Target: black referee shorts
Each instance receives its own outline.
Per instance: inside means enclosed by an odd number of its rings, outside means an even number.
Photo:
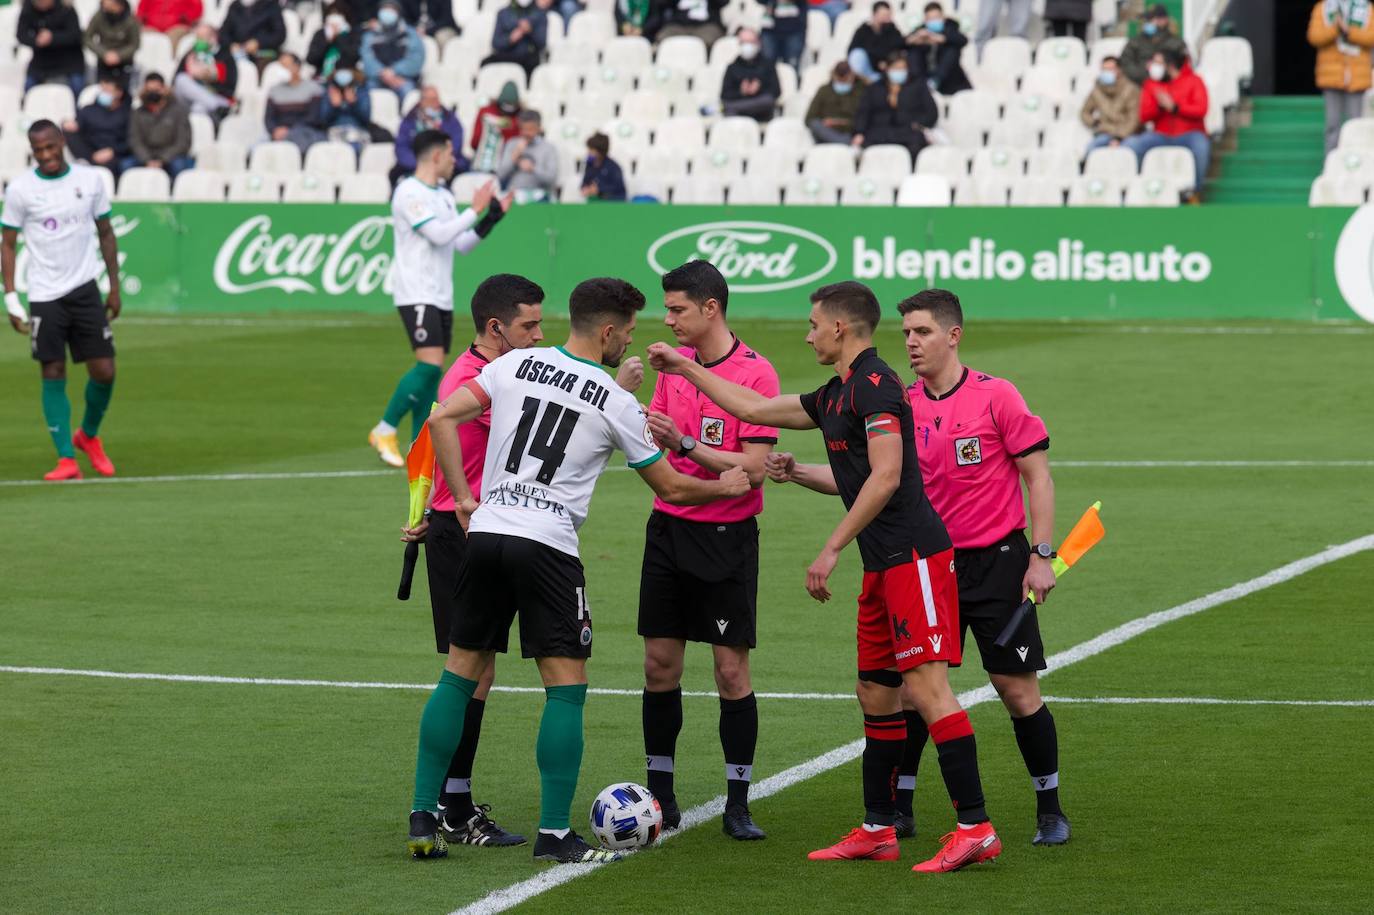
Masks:
[[[30,342],[32,358],[42,363],[65,362],[68,347],[73,362],[80,363],[92,358],[112,358],[115,354],[112,331],[97,284],[93,279],[56,300],[41,302],[30,301]]]
[[[431,513],[429,528],[425,537],[425,558],[433,620],[436,649],[440,654],[448,655],[459,574],[467,552],[467,537],[453,511],[435,511]]]
[[[578,558],[537,541],[509,535],[478,532],[468,536],[466,560],[461,567],[452,614],[451,643],[468,650],[507,652],[510,624],[519,615],[521,655],[525,658],[589,658],[591,654],[592,626],[582,565]]]
[[[638,633],[645,638],[669,638],[736,647],[756,648],[756,615],[758,572],[758,527],[755,519],[723,524],[693,522],[655,511],[648,518],[641,576]]]
[[[1016,530],[1002,540],[987,547],[955,551],[955,568],[958,586],[961,642],[965,641],[968,630],[972,628],[986,672],[997,674],[1014,674],[1044,670],[1046,665],[1037,615],[1034,607],[1025,617],[1015,636],[1004,649],[994,644],[1010,617],[1022,602],[1022,583],[1029,563],[1030,548],[1022,530]]]
[[[397,305],[397,310],[404,325],[412,349],[441,346],[445,354],[449,352],[452,340],[453,312],[430,305]]]

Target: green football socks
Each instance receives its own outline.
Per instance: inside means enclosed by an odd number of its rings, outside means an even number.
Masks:
[[[478,685],[476,681],[464,678],[445,670],[431,695],[422,714],[416,765],[415,788],[412,809],[437,813],[439,799],[449,765],[461,739],[467,706]],[[578,752],[579,758],[581,753],[579,708],[578,720],[579,726]]]
[[[410,412],[416,419],[413,437],[418,435],[418,431],[426,418],[435,399],[443,372],[442,367],[418,361],[399,381],[382,417],[382,422],[394,427],[399,426],[405,415]]]
[[[98,382],[92,379],[87,382],[85,393],[86,408],[81,425],[82,431],[88,436],[93,438],[98,435],[99,429],[112,397],[114,382]]]
[[[541,809],[539,826],[541,830],[560,830],[570,828],[570,809],[577,783],[583,751],[583,712],[587,689],[587,684],[546,687],[546,700],[536,744],[536,757],[541,779]]]
[[[54,379],[43,378],[42,383],[42,407],[48,430],[51,435],[60,458],[75,458],[75,452],[72,440],[71,425],[71,407],[66,390],[66,378]]]

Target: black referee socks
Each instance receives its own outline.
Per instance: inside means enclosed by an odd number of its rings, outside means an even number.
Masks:
[[[485,701],[473,698],[468,703],[465,714],[462,738],[451,760],[446,777],[441,803],[452,815],[450,822],[457,824],[465,823],[475,812],[471,791],[472,773],[484,715]]]
[[[642,696],[642,722],[647,769],[647,786],[651,793],[662,802],[675,800],[673,777],[673,760],[676,742],[683,722],[681,687],[665,692],[652,692],[646,689]]]
[[[1015,736],[1036,793],[1038,815],[1053,814],[1062,814],[1058,796],[1058,769],[1057,732],[1054,719],[1047,706],[1043,704],[1036,712],[1023,718],[1012,718]]]
[[[758,732],[757,704],[755,695],[751,693],[745,697],[734,700],[720,698],[719,736],[724,754],[727,785],[727,808],[747,805]]]

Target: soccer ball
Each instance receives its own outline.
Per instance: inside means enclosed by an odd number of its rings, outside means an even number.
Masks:
[[[591,808],[590,825],[593,833],[604,847],[613,850],[626,850],[650,845],[659,837],[662,826],[662,811],[659,801],[644,787],[631,783],[618,783],[607,787],[597,796]]]

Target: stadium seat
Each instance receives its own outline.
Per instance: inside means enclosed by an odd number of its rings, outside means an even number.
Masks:
[[[983,47],[979,67],[980,72],[992,71],[1018,79],[1031,65],[1031,45],[1026,39],[1013,36],[999,36],[989,40]]]
[[[369,93],[371,104],[371,119],[373,123],[384,128],[395,135],[398,130],[401,119],[399,101],[395,93],[388,90],[377,90]]]
[[[248,153],[246,146],[240,142],[221,140],[197,154],[197,167],[219,171],[230,174],[239,172],[244,169]]]
[[[227,193],[227,200],[231,202],[258,203],[280,203],[282,178],[276,175],[241,172],[230,176]]]
[[[231,114],[223,119],[220,123],[217,135],[220,142],[227,141],[238,143],[246,147],[251,146],[266,137],[265,124],[261,121],[256,121],[243,114]]]
[[[171,71],[176,67],[176,60],[173,55],[173,48],[167,36],[160,32],[145,30],[141,35],[139,46],[134,57],[135,66],[143,73],[158,72],[167,79],[171,79]]]
[[[336,199],[336,182],[329,177],[304,171],[287,177],[283,190],[283,202],[288,204],[297,203],[334,203]]]
[[[904,146],[893,144],[882,144],[865,148],[862,152],[857,174],[861,177],[870,177],[889,178],[895,181],[913,172],[910,151]]]
[[[28,90],[23,99],[22,110],[25,121],[31,122],[46,118],[60,124],[64,121],[74,119],[76,114],[76,102],[69,86],[56,84],[39,84]]]
[[[757,148],[760,144],[760,131],[758,122],[749,117],[724,117],[709,127],[707,143],[710,148],[746,152]]]
[[[630,121],[645,127],[651,128],[671,117],[671,107],[668,97],[652,88],[634,90],[626,94],[620,101],[619,116],[622,120]]]
[[[18,116],[22,109],[23,94],[19,86],[0,84],[0,125],[4,125],[0,129],[13,130],[9,125],[17,125]]]
[[[260,83],[260,91],[265,94],[276,85],[288,83],[290,79],[290,72],[280,63],[274,61],[266,66],[262,73]]]
[[[95,165],[91,167],[100,177],[105,187],[107,198],[111,200],[115,199],[116,182],[113,173],[107,168],[103,166]]]
[[[198,155],[215,144],[215,126],[213,121],[208,115],[193,112],[189,116],[192,138],[191,151],[192,155]]]
[[[1040,68],[1048,67],[1063,72],[1067,76],[1082,70],[1087,64],[1088,57],[1086,45],[1079,38],[1066,36],[1046,38],[1040,42],[1036,49],[1035,58],[1035,67]]]
[[[125,171],[121,177],[118,190],[118,200],[125,202],[137,202],[160,203],[170,201],[171,183],[168,174],[160,168],[135,167]]]
[[[602,49],[602,62],[632,73],[648,68],[653,62],[653,47],[647,39],[637,36],[615,36],[605,43]]]
[[[456,202],[461,205],[469,205],[472,201],[473,195],[477,189],[489,182],[495,180],[493,175],[479,172],[468,172],[456,176],[450,184],[450,188]]]
[[[1138,165],[1135,153],[1124,147],[1101,147],[1091,151],[1086,158],[1083,174],[1086,177],[1108,179],[1121,183],[1135,177],[1138,171]]]
[[[21,135],[0,135],[0,180],[7,182],[30,168],[29,162],[30,152],[28,144]]]
[[[788,206],[801,205],[835,206],[837,201],[838,188],[833,180],[825,176],[816,175],[790,177],[784,185],[784,200]]]
[[[676,180],[672,186],[672,202],[676,204],[721,205],[725,202],[724,182],[720,178],[707,175],[693,175]]]
[[[227,184],[227,179],[223,172],[212,170],[195,168],[182,171],[173,182],[171,199],[176,202],[196,202],[219,203],[225,200]]]
[[[1249,82],[1253,76],[1253,55],[1250,43],[1247,39],[1233,36],[1223,36],[1209,39],[1203,46],[1199,60],[1199,64],[1211,64],[1215,58],[1241,82]]]
[[[560,64],[547,63],[536,68],[530,78],[529,91],[547,93],[559,98],[565,98],[579,91],[581,83],[581,72],[578,68]]]
[[[584,91],[604,96],[616,104],[635,89],[634,72],[611,61],[606,61],[584,70],[583,77]]]
[[[915,173],[921,175],[939,175],[945,177],[951,185],[969,173],[970,151],[961,147],[940,145],[926,146],[918,155],[915,165]]]
[[[1020,176],[993,175],[984,177],[972,176],[964,179],[955,185],[953,201],[955,206],[1007,206],[1011,187]]]
[[[587,204],[587,198],[581,193],[581,182],[574,176],[570,178],[565,177],[558,189],[557,199],[559,203],[571,205],[583,205]]]
[[[666,97],[677,112],[696,114],[690,83],[690,72],[685,70],[657,64],[640,72],[637,85],[640,90],[652,89]]]
[[[1075,117],[1071,120],[1063,120],[1046,128],[1043,135],[1042,148],[1070,152],[1081,159],[1084,155],[1093,137],[1092,132]]]
[[[1374,183],[1374,150],[1341,149],[1337,148],[1326,155],[1322,176],[1333,178],[1347,178],[1360,181],[1366,184]]]
[[[1033,67],[1023,75],[1020,88],[1021,94],[1028,96],[1038,96],[1050,105],[1058,107],[1061,118],[1076,117],[1083,101],[1074,92],[1071,78],[1062,70],[1042,67],[1038,65]]]
[[[606,123],[602,130],[610,138],[612,156],[617,156],[628,152],[641,150],[651,146],[650,133],[647,124],[631,119],[622,118]]]
[[[364,146],[359,156],[358,171],[364,174],[376,174],[387,175],[395,164],[395,148],[393,143],[373,143]]]
[[[1031,150],[1027,160],[1026,172],[1028,176],[1047,180],[1054,183],[1061,193],[1066,192],[1072,181],[1080,175],[1080,156],[1073,151],[1058,149]]]
[[[1009,205],[1015,207],[1060,207],[1064,206],[1065,190],[1073,179],[1062,182],[1048,177],[1036,176],[1025,176],[1012,183],[1010,194]]]
[[[915,174],[905,177],[899,186],[895,205],[902,207],[948,207],[951,203],[952,190],[950,182],[943,175],[925,174]]]
[[[1183,189],[1174,182],[1165,177],[1148,177],[1143,175],[1132,179],[1126,184],[1125,199],[1125,207],[1178,207],[1180,203],[1180,195]],[[1193,180],[1190,176],[1189,183]]]
[[[1196,162],[1190,150],[1179,147],[1158,147],[1148,151],[1140,164],[1140,174],[1142,178],[1160,179],[1168,182],[1181,191],[1186,192],[1192,191],[1196,182]]]
[[[605,47],[616,35],[616,26],[614,16],[608,11],[586,10],[572,17],[567,26],[566,41],[584,43],[596,47]]]
[[[589,67],[596,66],[599,62],[599,53],[597,47],[580,41],[565,41],[550,49],[549,62],[556,64],[571,67],[580,71]]]
[[[1323,175],[1314,180],[1309,196],[1309,207],[1345,207],[1364,205],[1368,186],[1361,180],[1347,177]]]
[[[1342,126],[1339,134],[1338,147],[1342,149],[1357,149],[1374,151],[1374,117],[1363,117],[1347,120]]]
[[[249,171],[275,174],[284,176],[300,172],[302,165],[302,158],[299,148],[293,143],[286,141],[272,141],[257,145],[250,151],[248,167]]]
[[[1093,42],[1089,49],[1089,59],[1088,66],[1094,70],[1099,70],[1103,59],[1109,56],[1119,57],[1124,49],[1129,39],[1123,36],[1118,37],[1102,37]]]
[[[765,126],[762,147],[769,148],[793,149],[800,152],[814,145],[814,140],[809,130],[800,118],[780,117],[772,120]]]
[[[700,117],[673,117],[660,124],[654,131],[655,145],[667,145],[688,152],[693,151],[706,145],[706,140],[704,123]]]
[[[638,177],[659,179],[669,183],[687,174],[689,157],[683,149],[672,145],[657,143],[642,152],[635,158],[634,172]]]
[[[856,174],[855,153],[851,147],[841,144],[818,144],[807,150],[803,162],[803,174],[809,176],[823,177],[836,182],[840,182]]]
[[[729,205],[778,205],[781,197],[781,187],[775,179],[767,176],[752,176],[748,178],[735,178],[728,183],[726,188]]]
[[[643,198],[650,198],[663,203],[667,203],[669,199],[668,183],[659,178],[651,176],[638,176],[627,179],[627,194],[630,199]]]
[[[848,206],[873,206],[892,207],[899,176],[886,177],[876,175],[872,176],[855,176],[848,179],[840,186],[840,204]]]
[[[707,67],[707,51],[705,43],[696,37],[679,35],[665,38],[659,44],[655,60],[655,65],[684,71],[688,73],[698,73]]]
[[[340,142],[322,142],[311,145],[305,156],[303,166],[304,171],[316,175],[328,177],[340,182],[356,174],[358,157],[351,145]]]
[[[1118,207],[1122,205],[1122,188],[1119,181],[1109,178],[1102,178],[1085,175],[1071,182],[1068,198],[1068,205],[1075,207]]]
[[[579,120],[592,125],[598,125],[615,118],[615,101],[612,97],[588,91],[583,91],[566,100],[564,118]]]
[[[1016,109],[1009,116],[993,124],[987,135],[987,145],[1023,148],[1029,150],[1041,147],[1042,132],[1052,125],[1039,122]]]
[[[972,162],[972,176],[981,179],[998,178],[1009,181],[1022,175],[1025,171],[1026,157],[1025,152],[1019,147],[990,146],[975,151]]]
[[[698,151],[690,160],[690,174],[699,177],[708,176],[719,180],[723,183],[743,175],[745,159],[741,151],[722,148],[706,148]]]

